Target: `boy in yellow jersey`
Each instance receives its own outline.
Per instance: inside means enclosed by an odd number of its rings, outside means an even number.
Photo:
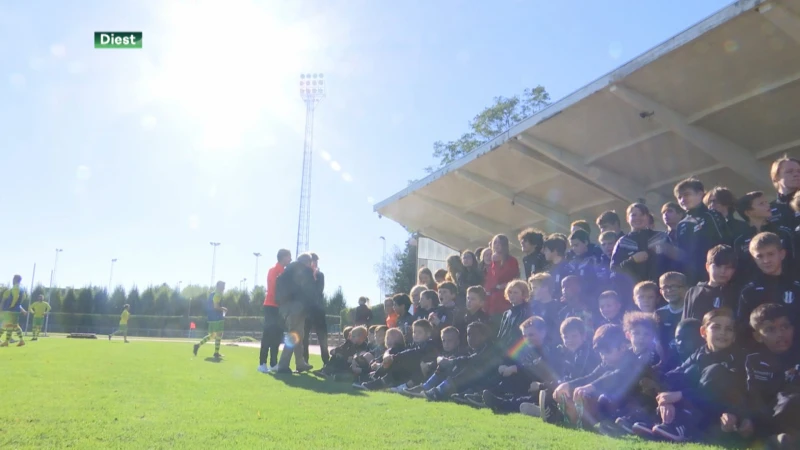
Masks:
[[[224,330],[224,319],[227,309],[221,306],[225,285],[224,281],[218,281],[216,285],[215,291],[210,294],[207,303],[208,333],[200,342],[194,345],[193,350],[193,354],[197,357],[198,349],[213,337],[215,341],[215,352],[213,357],[219,359],[223,356],[219,352],[222,337]]]
[[[33,336],[32,341],[37,341],[40,332],[43,326],[46,314],[50,313],[51,307],[49,303],[44,302],[44,296],[40,294],[37,298],[37,300],[29,306],[30,311],[33,315]]]
[[[119,326],[118,330],[108,336],[109,342],[112,338],[112,336],[123,334],[125,344],[130,342],[127,340],[128,328],[128,322],[130,315],[129,311],[130,307],[130,304],[125,304],[122,311],[120,318]]]
[[[3,328],[5,331],[5,341],[0,343],[0,347],[7,347],[11,339],[12,333],[16,333],[19,340],[16,346],[20,347],[25,345],[22,334],[22,330],[19,325],[19,314],[27,314],[22,305],[24,293],[21,289],[20,284],[22,279],[20,275],[14,275],[12,287],[3,294],[3,298],[0,301],[0,307],[3,317]]]

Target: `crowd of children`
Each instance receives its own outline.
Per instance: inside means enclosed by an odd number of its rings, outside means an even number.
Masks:
[[[737,200],[729,189],[718,187],[706,192],[701,181],[689,178],[675,185],[675,200],[660,208],[667,232],[656,231],[654,217],[647,206],[636,202],[626,209],[631,232],[623,232],[616,212],[608,211],[598,217],[599,243],[590,242],[591,228],[584,220],[572,224],[571,235],[549,235],[530,229],[519,234],[523,269],[509,251],[509,238],[498,234],[488,248],[449,257],[447,270],[435,274],[423,267],[417,285],[408,293],[398,293],[385,300],[386,325],[371,325],[362,313],[358,325],[345,331],[346,342],[332,351],[330,361],[317,374],[331,379],[352,382],[356,389],[383,390],[431,401],[452,401],[502,412],[518,412],[565,426],[595,430],[606,435],[636,434],[650,439],[737,443],[766,443],[777,448],[797,448],[800,429],[800,331],[795,333],[800,311],[800,285],[795,258],[800,209],[800,160],[784,157],[773,163],[771,176],[779,195],[771,204],[762,192],[750,192]]]

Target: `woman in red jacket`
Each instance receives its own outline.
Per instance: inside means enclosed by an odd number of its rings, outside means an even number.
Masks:
[[[487,272],[484,284],[484,288],[487,293],[487,300],[484,307],[485,312],[491,316],[496,315],[500,315],[511,307],[510,303],[504,298],[504,291],[507,283],[520,277],[519,265],[517,259],[510,254],[509,245],[509,240],[507,236],[500,234],[494,237],[491,244],[492,250],[492,262]]]

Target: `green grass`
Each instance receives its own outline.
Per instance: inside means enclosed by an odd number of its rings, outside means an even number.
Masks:
[[[21,347],[0,348],[3,407],[0,411],[0,449],[47,448],[104,449],[117,448],[146,449],[201,448],[398,448],[421,447],[435,449],[493,448],[611,449],[708,448],[644,442],[635,438],[613,439],[545,424],[536,419],[517,414],[502,415],[448,403],[432,403],[388,393],[367,393],[353,390],[349,385],[327,381],[308,375],[276,377],[256,372],[258,348],[223,347],[224,362],[210,362],[213,346],[203,346],[198,357],[193,357],[189,343],[162,342],[89,340],[50,338]],[[312,356],[312,364],[320,366],[319,358]]]

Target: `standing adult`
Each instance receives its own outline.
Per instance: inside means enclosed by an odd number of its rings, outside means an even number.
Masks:
[[[304,253],[298,256],[297,260],[289,264],[276,283],[276,299],[279,304],[279,310],[285,321],[285,327],[289,334],[278,362],[278,367],[274,372],[278,374],[292,373],[289,367],[293,354],[295,358],[295,366],[298,373],[313,369],[304,359],[303,350],[304,327],[308,307],[317,299],[317,285],[314,276],[313,262],[311,254]]]
[[[772,218],[770,222],[776,225],[786,227],[794,231],[800,223],[800,213],[797,213],[791,208],[790,203],[794,194],[800,189],[800,160],[784,156],[773,162],[770,173],[772,182],[776,189],[777,193],[777,198],[770,205],[772,213]]]
[[[263,304],[264,314],[264,320],[261,343],[258,372],[266,373],[277,368],[279,346],[283,338],[283,323],[275,297],[276,285],[277,279],[291,262],[291,252],[286,249],[280,249],[277,254],[277,261],[274,267],[269,269],[267,276],[267,290]],[[266,365],[268,355],[270,360],[269,366]]]
[[[312,327],[316,335],[320,347],[321,357],[324,364],[327,364],[329,360],[328,339],[328,328],[326,318],[324,291],[325,282],[324,275],[319,269],[318,264],[319,258],[316,253],[311,253],[315,281],[316,297],[313,302],[309,305],[305,322],[305,331],[303,343],[305,361],[309,361],[309,338]]]
[[[547,263],[542,251],[544,240],[544,234],[533,228],[529,228],[522,231],[518,236],[519,242],[524,255],[522,259],[526,280],[534,274],[544,271],[547,265]]]

